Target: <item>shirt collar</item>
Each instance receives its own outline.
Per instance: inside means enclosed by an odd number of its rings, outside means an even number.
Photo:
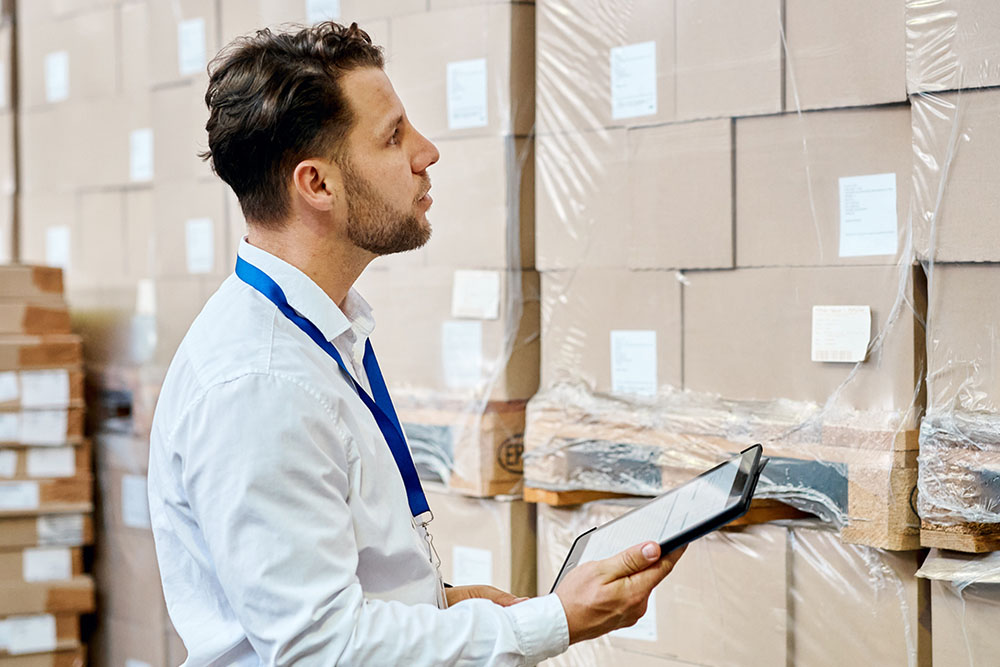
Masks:
[[[274,255],[252,245],[244,237],[239,244],[238,255],[268,275],[283,291],[289,305],[300,315],[311,321],[329,342],[353,328],[359,339],[366,339],[375,328],[371,307],[353,287],[349,291],[342,310],[312,279],[295,267]]]

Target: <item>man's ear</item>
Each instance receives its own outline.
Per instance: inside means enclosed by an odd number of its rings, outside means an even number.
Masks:
[[[343,199],[343,193],[341,173],[336,164],[318,159],[307,159],[298,163],[293,172],[293,182],[296,192],[309,206],[322,211],[330,211],[335,207],[338,201]]]

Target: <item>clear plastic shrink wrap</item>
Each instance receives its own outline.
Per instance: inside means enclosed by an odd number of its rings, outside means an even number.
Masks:
[[[919,498],[923,545],[963,551],[986,551],[1000,548],[1000,372],[996,349],[997,298],[1000,294],[1000,229],[995,222],[1000,183],[996,175],[1000,128],[1000,4],[979,0],[908,1],[907,6],[908,76],[913,115],[914,177],[913,220],[917,251],[926,268],[929,291],[927,330],[927,412],[920,429]]]

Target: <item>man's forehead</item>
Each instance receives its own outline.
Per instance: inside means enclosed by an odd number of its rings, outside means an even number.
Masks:
[[[403,107],[388,78],[382,70],[375,68],[364,68],[349,72],[341,79],[342,89],[355,115],[356,128],[365,131],[377,131],[394,125],[403,112]]]

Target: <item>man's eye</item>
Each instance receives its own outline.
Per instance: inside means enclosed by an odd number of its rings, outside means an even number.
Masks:
[[[389,144],[397,144],[398,142],[399,135],[399,131],[397,128],[393,133],[391,137],[390,136]]]

